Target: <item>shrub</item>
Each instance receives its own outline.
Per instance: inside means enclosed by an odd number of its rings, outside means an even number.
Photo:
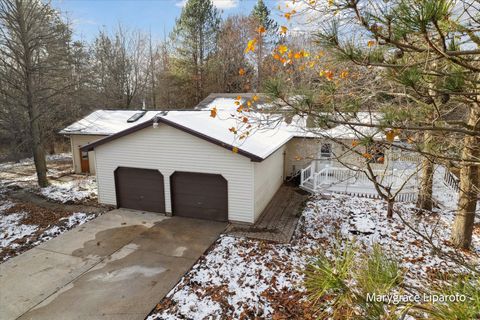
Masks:
[[[355,244],[349,242],[342,247],[338,245],[328,257],[325,253],[319,253],[314,262],[307,266],[305,273],[305,284],[310,302],[314,308],[319,309],[320,313],[324,318],[331,317],[335,319],[402,319],[411,306],[405,305],[389,305],[383,301],[371,300],[367,299],[367,294],[385,295],[402,292],[401,286],[403,278],[398,263],[383,252],[380,246],[375,245],[370,251],[359,255]]]
[[[440,320],[463,320],[480,319],[480,280],[478,277],[474,278],[470,277],[457,277],[452,279],[448,279],[439,286],[434,287],[433,294],[440,296],[455,297],[455,299],[445,299],[446,301],[433,303],[431,300],[427,305],[427,312],[429,315],[429,319]]]

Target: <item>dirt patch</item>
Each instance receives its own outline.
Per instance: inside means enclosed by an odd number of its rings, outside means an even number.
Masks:
[[[7,247],[1,248],[0,253],[0,262],[5,261],[10,258],[20,254],[27,250],[68,230],[77,225],[77,222],[71,222],[69,221],[75,212],[81,212],[69,209],[67,205],[65,208],[56,208],[41,206],[34,203],[24,202],[19,202],[13,199],[9,199],[15,202],[13,206],[7,209],[2,214],[9,215],[17,213],[24,213],[23,218],[19,221],[23,225],[28,225],[37,226],[37,230],[32,234],[15,240]],[[98,210],[86,210],[81,213],[85,216],[84,220],[91,220],[102,212]]]
[[[105,212],[111,210],[114,206],[102,205],[97,202],[93,200],[89,201],[86,201],[81,204],[65,204],[49,200],[40,195],[30,190],[14,188],[10,188],[9,193],[8,191],[7,196],[14,202],[30,203],[34,205],[55,211],[84,212],[98,212],[96,213]]]
[[[27,236],[15,240],[7,247],[0,248],[0,263],[5,261],[10,258],[18,255],[30,249],[43,242],[55,237],[79,224],[92,219],[101,214],[111,209],[110,206],[67,205],[55,203],[47,200],[27,190],[21,189],[17,190],[11,190],[3,197],[2,201],[9,201],[15,204],[2,212],[6,216],[17,213],[24,213],[23,217],[20,221],[20,225],[26,225],[37,226],[35,232]],[[73,217],[80,213],[81,217]]]
[[[67,210],[51,209],[44,208],[31,203],[17,203],[12,207],[5,211],[6,214],[11,214],[21,212],[25,212],[27,213],[22,220],[22,224],[37,225],[44,228],[57,223],[61,218],[68,217],[72,212]]]

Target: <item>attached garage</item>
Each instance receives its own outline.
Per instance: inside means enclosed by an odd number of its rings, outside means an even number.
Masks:
[[[285,145],[292,137],[291,133],[276,129],[272,131],[258,131],[243,141],[235,142],[235,138],[229,129],[237,124],[229,120],[212,119],[209,111],[170,111],[161,113],[149,121],[82,147],[83,151],[95,150],[99,202],[109,204],[147,211],[162,212],[179,216],[224,221],[235,221],[249,223],[254,223],[283,182]],[[220,119],[229,119],[228,115],[219,115]]]
[[[114,172],[117,201],[117,206],[119,207],[145,211],[152,212],[165,213],[164,182],[163,175],[157,170],[126,167],[119,167]]]
[[[221,175],[189,172],[176,172],[170,176],[171,182],[172,215],[220,221],[228,221],[228,200],[227,181]]]

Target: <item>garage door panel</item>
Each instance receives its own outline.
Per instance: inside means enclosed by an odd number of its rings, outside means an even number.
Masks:
[[[163,175],[157,170],[136,168],[120,167],[115,172],[115,180],[117,196],[117,203],[119,207],[127,208],[146,211],[164,213],[165,211],[164,188],[164,184]]]
[[[196,173],[186,172],[175,172],[171,177],[171,182],[173,206],[173,215],[221,221],[228,221],[228,205],[227,182],[221,175],[213,174]]]

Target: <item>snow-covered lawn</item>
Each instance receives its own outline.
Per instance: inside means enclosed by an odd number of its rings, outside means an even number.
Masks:
[[[57,202],[64,203],[79,203],[84,202],[90,200],[96,200],[97,196],[97,187],[96,183],[95,178],[90,176],[91,177],[83,177],[70,181],[62,182],[56,181],[52,181],[50,186],[43,188],[39,190],[40,194],[46,198]]]
[[[315,253],[321,250],[328,255],[338,243],[353,239],[360,248],[367,250],[377,243],[398,260],[406,275],[407,282],[419,286],[427,286],[444,272],[466,272],[466,270],[433,255],[423,238],[405,226],[397,216],[391,223],[385,219],[386,205],[380,200],[336,195],[328,199],[317,198],[307,204],[292,241],[288,244],[277,244],[223,235],[207,254],[189,271],[175,288],[157,305],[156,310],[148,319],[206,319],[230,318],[239,319],[246,318],[301,319],[310,318],[313,311],[308,308],[305,289],[302,283],[304,267],[315,257]],[[397,204],[396,209],[419,231],[430,236],[437,245],[448,251],[454,251],[448,245],[452,213],[435,213],[431,214],[417,213],[412,204]],[[480,229],[477,224],[473,243],[474,251],[460,253],[468,262],[478,265],[480,261]]]
[[[17,240],[29,236],[37,230],[38,226],[34,225],[25,225],[20,223],[25,217],[27,213],[23,212],[14,213],[7,215],[3,215],[3,212],[15,206],[11,201],[7,201],[0,206],[0,211],[2,214],[0,217],[0,228],[1,232],[0,237],[0,247],[13,249],[19,246],[17,243],[12,243]]]
[[[47,156],[47,164],[48,170],[47,175],[51,186],[44,188],[39,188],[36,182],[37,178],[34,166],[33,159],[29,158],[16,162],[0,163],[0,193],[7,188],[19,188],[28,190],[55,202],[71,204],[97,200],[97,191],[95,177],[79,175],[72,175],[71,153],[62,153],[64,154],[51,155]]]
[[[0,163],[0,263],[28,249],[54,237],[72,228],[96,217],[102,210],[85,206],[69,206],[69,204],[94,204],[97,197],[96,184],[94,177],[71,174],[71,154],[51,155],[47,157],[48,175],[50,185],[45,188],[39,188],[36,182],[37,177],[32,159],[25,159],[18,162]],[[18,198],[13,195],[19,190],[24,195]],[[86,213],[77,211],[93,211],[98,213]],[[38,197],[40,196],[50,201],[46,202]]]
[[[66,231],[78,225],[80,225],[98,216],[92,213],[72,212],[57,210],[51,210],[24,203],[14,203],[4,198],[0,198],[0,263],[8,259],[19,254],[24,251],[43,242],[53,238]]]

